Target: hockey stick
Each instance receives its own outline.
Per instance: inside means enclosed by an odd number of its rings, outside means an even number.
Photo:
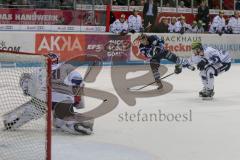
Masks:
[[[94,61],[91,66],[90,66],[88,70],[84,76],[83,80],[84,82],[91,71],[94,65],[95,66],[96,65],[96,61]]]
[[[94,61],[91,66],[90,66],[88,70],[84,76],[83,80],[84,82],[91,71],[94,65],[95,66],[96,65],[96,61]],[[76,95],[78,95],[80,92],[82,88],[80,87],[77,91]]]
[[[135,88],[130,89],[132,88],[128,88],[128,90],[137,91],[138,91],[151,85],[157,82],[155,81],[153,82],[152,82],[143,86],[139,88],[133,89]],[[161,80],[166,78],[176,73],[173,73],[175,72],[171,73],[161,78]]]

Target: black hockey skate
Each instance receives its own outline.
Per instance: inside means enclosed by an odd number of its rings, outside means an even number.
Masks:
[[[209,90],[205,89],[205,91],[201,92],[201,96],[203,100],[212,100],[215,93],[214,90]],[[200,96],[200,91],[199,94]]]
[[[204,88],[200,91],[199,92],[199,97],[203,97],[204,93],[206,92],[206,88]]]
[[[157,79],[156,81],[157,87],[158,85],[157,89],[159,90],[163,88],[163,85],[160,79]]]

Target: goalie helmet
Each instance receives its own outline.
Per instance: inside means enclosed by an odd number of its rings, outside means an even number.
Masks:
[[[52,63],[52,65],[54,65],[58,64],[59,60],[59,55],[56,54],[52,52],[50,52],[46,55],[51,59]]]
[[[79,86],[82,82],[83,81],[82,77],[79,72],[75,71],[72,71],[67,77],[65,80],[65,84],[69,85],[70,86]]]

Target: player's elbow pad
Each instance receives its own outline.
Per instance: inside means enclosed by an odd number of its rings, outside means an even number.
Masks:
[[[216,56],[214,56],[209,59],[214,63],[216,63],[221,62],[220,58]]]

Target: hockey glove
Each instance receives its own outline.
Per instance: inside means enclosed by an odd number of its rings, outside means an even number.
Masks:
[[[129,31],[129,32],[133,34],[137,32],[133,29]]]
[[[23,92],[25,96],[29,96],[30,95],[29,92],[29,83],[31,80],[31,75],[28,73],[23,73],[20,78],[19,84],[22,89]]]
[[[184,34],[185,30],[184,32],[184,27],[182,27],[179,32],[180,34]]]
[[[176,74],[180,74],[182,71],[182,66],[178,64],[176,64],[175,67],[174,73]]]
[[[125,30],[124,29],[121,33],[120,31],[120,36],[124,36],[128,34],[129,33]]]
[[[186,67],[192,71],[195,71],[195,67],[191,65],[189,65]]]
[[[205,67],[208,63],[209,62],[205,59],[201,60],[197,65],[197,69],[201,70],[200,71],[204,70]]]

